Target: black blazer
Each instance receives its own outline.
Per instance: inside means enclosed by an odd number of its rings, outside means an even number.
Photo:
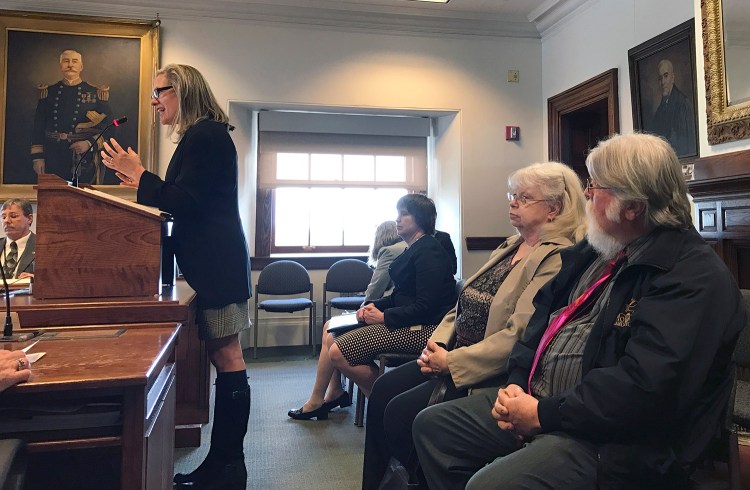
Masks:
[[[388,272],[395,285],[394,291],[390,295],[372,302],[378,309],[384,312],[386,326],[391,329],[415,325],[431,325],[438,324],[449,310],[455,306],[457,300],[455,282],[452,273],[452,262],[446,251],[432,235],[424,235],[392,262]]]
[[[446,232],[435,230],[434,237],[443,247],[451,260],[452,268],[452,274],[455,275],[457,271],[457,258],[454,246],[451,239],[450,235]]]
[[[197,293],[200,306],[216,308],[247,300],[251,295],[249,254],[238,210],[237,156],[235,147],[225,125],[214,121],[203,120],[190,128],[184,133],[169,164],[164,180],[147,171],[141,177],[137,197],[139,203],[153,206],[174,215],[173,238],[177,262],[186,280]]]

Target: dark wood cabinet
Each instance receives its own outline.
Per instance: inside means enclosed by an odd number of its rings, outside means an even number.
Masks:
[[[695,224],[699,232],[721,257],[727,265],[741,288],[750,289],[750,149],[696,160],[694,170],[695,179],[688,184],[696,209]]]
[[[43,337],[33,351],[47,353],[33,366],[30,381],[9,388],[0,399],[0,437],[20,438],[27,442],[30,454],[25,489],[84,489],[163,490],[172,488],[176,389],[175,348],[180,327],[175,323],[155,323],[144,329],[132,324],[101,326],[72,326],[56,329],[56,336]],[[9,344],[9,349],[19,349],[32,344],[28,342]]]
[[[113,324],[127,324],[132,328],[148,328],[158,322],[177,322],[181,324],[175,355],[176,361],[176,428],[175,439],[176,447],[199,447],[201,440],[201,427],[209,420],[210,364],[203,342],[198,338],[198,328],[195,321],[196,303],[196,294],[185,281],[180,279],[176,281],[174,286],[163,288],[160,295],[149,298],[103,298],[43,300],[29,295],[17,295],[12,298],[11,309],[18,313],[22,330],[56,329],[62,326],[105,326]]]

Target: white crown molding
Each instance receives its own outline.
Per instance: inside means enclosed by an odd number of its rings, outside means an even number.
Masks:
[[[537,30],[543,39],[552,29],[553,29],[572,16],[578,11],[583,8],[587,8],[598,0],[547,0],[544,4],[530,13],[528,18],[530,22],[535,23]]]
[[[75,0],[62,2],[58,0],[1,0],[0,9],[116,18],[145,19],[179,20],[215,19],[220,20],[243,20],[261,23],[289,24],[352,30],[381,31],[434,36],[540,38],[539,33],[532,22],[508,21],[497,15],[468,14],[434,15],[434,9],[428,12],[410,8],[407,13],[399,13],[386,9],[374,11],[267,4],[240,2],[233,0],[218,0],[210,2],[197,2],[173,0],[163,0],[156,3],[147,0],[113,3],[99,1]]]

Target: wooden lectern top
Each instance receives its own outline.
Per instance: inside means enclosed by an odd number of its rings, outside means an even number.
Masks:
[[[164,219],[158,211],[91,189],[74,188],[57,176],[40,175],[38,184],[37,237],[35,267],[34,296],[41,299],[71,298],[146,297],[158,293],[161,256],[161,224]]]
[[[108,330],[82,327],[80,331],[60,330],[60,337],[71,336],[62,340],[45,340],[45,336],[33,348],[33,352],[47,352],[31,367],[32,375],[28,382],[17,385],[3,394],[9,396],[18,393],[44,392],[54,388],[79,389],[93,389],[117,386],[140,385],[145,386],[156,364],[164,364],[168,359],[180,328],[176,323],[153,324],[150,328],[131,328],[128,324],[107,326]],[[34,343],[30,341],[8,344],[8,349],[19,349]],[[118,335],[108,335],[109,331],[119,330],[125,331]]]

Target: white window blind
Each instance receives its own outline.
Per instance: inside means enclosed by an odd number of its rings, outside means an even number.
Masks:
[[[256,249],[277,253],[366,251],[377,225],[386,219],[395,219],[395,202],[407,192],[427,192],[427,138],[431,126],[428,118],[271,111],[259,113],[258,206],[268,208],[269,212],[258,214]]]

